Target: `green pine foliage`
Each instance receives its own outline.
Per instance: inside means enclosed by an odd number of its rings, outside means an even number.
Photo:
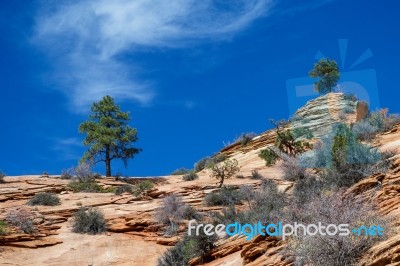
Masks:
[[[130,127],[128,123],[130,120],[129,112],[122,112],[119,106],[114,103],[114,99],[109,96],[105,96],[98,102],[93,103],[88,121],[83,122],[79,127],[79,132],[87,134],[83,144],[89,148],[82,159],[82,161],[87,161],[95,163],[104,162],[106,166],[106,176],[111,177],[111,161],[115,159],[121,159],[126,166],[129,159],[133,158],[135,154],[139,153],[142,150],[133,146],[133,143],[138,140],[137,133],[137,129]]]
[[[333,89],[337,84],[340,78],[340,74],[338,64],[333,60],[326,58],[324,58],[315,63],[313,69],[309,72],[309,76],[313,78],[320,78],[315,84],[315,90],[320,93],[327,93],[332,92]]]

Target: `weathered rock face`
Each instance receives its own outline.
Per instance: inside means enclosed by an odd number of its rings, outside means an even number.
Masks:
[[[291,127],[292,129],[297,128],[309,128],[313,133],[314,137],[319,138],[330,132],[334,124],[338,122],[352,123],[364,119],[368,112],[368,108],[365,103],[356,101],[355,99],[342,93],[329,93],[312,100],[311,100],[303,107],[296,112],[292,120]]]

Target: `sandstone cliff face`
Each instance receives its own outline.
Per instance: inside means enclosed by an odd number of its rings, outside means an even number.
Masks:
[[[141,197],[135,197],[129,194],[116,195],[109,193],[74,193],[67,188],[68,181],[53,177],[42,178],[38,176],[6,177],[4,183],[0,185],[0,220],[12,209],[27,209],[33,212],[38,232],[34,235],[23,234],[13,230],[9,236],[0,236],[0,264],[9,265],[156,265],[157,259],[163,252],[178,241],[178,237],[165,238],[154,218],[155,211],[161,204],[163,198],[172,193],[180,195],[184,201],[201,213],[220,210],[221,207],[206,207],[203,203],[204,196],[217,188],[216,180],[211,179],[207,170],[202,170],[197,180],[185,182],[180,176],[167,176],[154,179],[156,187]],[[358,197],[375,202],[379,205],[381,214],[393,217],[396,228],[400,225],[400,124],[391,131],[376,137],[375,145],[383,150],[393,150],[396,154],[393,158],[393,167],[388,174],[378,174],[365,179],[348,189],[347,193],[354,193]],[[212,253],[213,261],[206,264],[210,266],[225,265],[235,266],[244,265],[293,265],[293,261],[281,252],[286,245],[280,238],[259,236],[248,242],[242,237],[235,236],[218,242],[217,246]],[[326,129],[336,122],[342,120],[348,123],[352,123],[366,115],[366,108],[362,104],[345,98],[343,94],[328,94],[309,102],[296,113],[296,119],[292,122],[291,127],[309,127],[317,137],[326,134]],[[274,180],[281,191],[290,193],[292,182],[282,180],[282,173],[279,167],[280,162],[271,167],[266,167],[264,161],[258,157],[258,151],[274,144],[275,134],[273,130],[259,134],[249,145],[242,147],[239,143],[223,148],[220,152],[237,159],[241,168],[240,174],[244,175],[245,179],[227,179],[226,184],[234,186],[245,184],[257,187],[261,181],[249,179],[252,170],[257,170],[266,178]],[[82,235],[71,232],[73,214],[80,206],[97,207],[104,212],[108,227],[107,233],[99,235]],[[389,239],[374,246],[361,259],[358,265],[400,265],[400,236],[397,231]],[[32,207],[25,204],[36,193],[44,191],[58,193],[61,199],[61,205]],[[96,180],[102,187],[117,186],[123,183],[109,178]],[[198,261],[192,260],[190,265],[198,265]],[[346,109],[348,113],[344,116],[339,114]],[[179,230],[182,234],[187,230],[183,227]],[[348,112],[352,107],[355,112]]]

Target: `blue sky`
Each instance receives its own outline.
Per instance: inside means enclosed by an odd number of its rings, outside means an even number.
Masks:
[[[345,74],[347,90],[351,90],[354,84],[361,84],[375,107],[387,107],[393,112],[400,112],[398,87],[400,37],[397,30],[400,25],[398,1],[392,0],[379,3],[373,0],[335,1],[241,0],[229,1],[164,0],[29,1],[0,1],[0,98],[0,122],[2,126],[0,148],[0,169],[9,175],[50,173],[57,174],[63,169],[76,165],[85,150],[81,143],[84,137],[77,132],[78,125],[86,119],[91,103],[109,93],[124,110],[130,110],[132,117],[131,125],[139,129],[139,140],[137,144],[144,151],[131,161],[126,169],[119,163],[113,163],[113,172],[120,171],[123,175],[150,176],[167,174],[182,166],[189,168],[200,158],[214,153],[241,133],[252,131],[259,133],[269,128],[268,118],[287,118],[294,106],[304,104],[308,97],[298,97],[286,84],[308,82],[307,74],[315,61],[318,52],[337,61]],[[104,173],[103,165],[95,168]]]

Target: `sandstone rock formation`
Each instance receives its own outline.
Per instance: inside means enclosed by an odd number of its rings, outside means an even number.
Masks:
[[[31,235],[22,233],[13,229],[10,235],[0,236],[0,264],[5,265],[156,265],[157,259],[163,252],[178,241],[180,237],[165,237],[159,224],[154,219],[155,211],[161,204],[164,197],[173,193],[182,196],[184,202],[189,204],[201,213],[220,210],[221,207],[206,207],[203,203],[204,196],[217,188],[216,180],[210,179],[208,171],[204,170],[198,173],[199,179],[184,182],[180,176],[165,176],[152,179],[156,184],[155,188],[140,197],[125,193],[118,196],[111,193],[74,193],[67,188],[68,181],[55,176],[42,177],[38,176],[27,176],[5,177],[5,183],[0,184],[0,221],[10,210],[25,208],[34,213],[37,232]],[[394,151],[393,166],[389,173],[374,175],[361,181],[348,189],[347,193],[354,193],[360,198],[371,200],[379,205],[381,214],[392,217],[396,226],[400,226],[400,124],[394,129],[376,138],[375,145],[381,149]],[[225,265],[237,266],[242,265],[293,265],[293,261],[282,253],[285,243],[280,238],[259,236],[248,242],[242,237],[235,236],[230,238],[220,240],[211,255],[214,260],[206,264],[210,266]],[[296,113],[295,118],[290,125],[291,128],[306,127],[313,131],[316,138],[324,135],[335,122],[343,120],[347,123],[352,123],[363,118],[367,112],[364,105],[346,97],[340,93],[335,94],[331,93],[310,101]],[[282,173],[279,167],[280,162],[271,167],[266,167],[264,162],[258,155],[260,149],[273,145],[275,137],[274,130],[269,130],[256,137],[246,146],[235,144],[223,148],[220,152],[238,160],[244,179],[233,178],[226,180],[226,184],[236,186],[244,184],[255,186],[260,186],[260,180],[249,179],[252,170],[257,170],[266,178],[272,179],[281,191],[290,193],[293,183],[282,179]],[[78,210],[80,206],[97,207],[104,213],[108,228],[106,233],[98,235],[88,235],[76,234],[71,231],[73,214]],[[400,236],[396,230],[389,239],[374,246],[360,260],[359,265],[400,265]],[[60,206],[26,206],[27,201],[38,192],[50,192],[57,193],[62,201]],[[103,178],[96,181],[103,187],[118,186],[125,183],[111,178]],[[193,259],[190,265],[199,265],[199,260]],[[144,179],[129,179],[134,183]],[[340,113],[347,109],[345,116]],[[183,226],[181,233],[185,231]]]

